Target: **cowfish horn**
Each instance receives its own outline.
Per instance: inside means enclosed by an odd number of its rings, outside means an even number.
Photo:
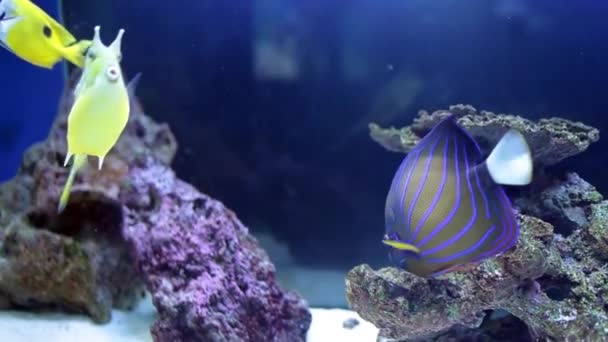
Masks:
[[[115,55],[120,55],[121,51],[121,44],[122,38],[124,34],[125,30],[124,29],[120,29],[115,39],[110,46],[110,48],[117,54]]]
[[[92,47],[96,50],[101,48],[104,47],[100,37],[100,26],[95,26],[94,29],[94,36],[93,38]]]

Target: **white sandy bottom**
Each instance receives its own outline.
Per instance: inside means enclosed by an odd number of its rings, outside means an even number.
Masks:
[[[21,342],[47,342],[51,341],[74,342],[78,341],[95,342],[143,342],[152,341],[149,328],[156,318],[156,314],[150,300],[143,301],[133,312],[113,311],[113,318],[110,323],[103,325],[97,325],[93,323],[86,317],[54,313],[35,314],[26,312],[0,311],[0,341]],[[376,340],[378,330],[371,324],[361,319],[355,312],[341,309],[321,309],[311,308],[313,319],[308,335],[307,342],[339,342],[343,341],[354,342],[372,342]],[[344,321],[352,318],[356,319],[360,323],[350,329],[343,327]]]

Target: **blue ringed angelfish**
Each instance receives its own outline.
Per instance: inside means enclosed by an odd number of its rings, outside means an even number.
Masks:
[[[404,158],[393,179],[386,201],[385,215],[386,233],[382,242],[391,247],[391,258],[399,262],[404,269],[419,276],[428,277],[449,272],[470,263],[475,263],[502,253],[510,248],[516,243],[519,233],[519,227],[510,201],[501,185],[526,185],[531,182],[533,170],[531,153],[524,137],[516,129],[511,129],[504,135],[485,161],[477,142],[450,115],[434,127]]]

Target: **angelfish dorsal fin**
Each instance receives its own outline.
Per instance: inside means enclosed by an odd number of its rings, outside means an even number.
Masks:
[[[454,115],[450,114],[436,125],[433,128],[420,142],[416,147],[425,148],[430,144],[438,139],[449,136],[461,149],[463,145],[467,152],[467,160],[472,166],[482,162],[482,156],[481,151],[477,143],[471,135],[462,127],[458,124]],[[443,153],[441,149],[436,149],[434,153]]]

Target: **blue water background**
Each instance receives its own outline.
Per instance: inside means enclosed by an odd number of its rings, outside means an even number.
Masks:
[[[90,37],[94,25],[102,25],[102,38],[109,44],[120,27],[127,29],[123,43],[124,67],[127,77],[143,71],[139,94],[150,116],[169,123],[179,139],[180,149],[174,167],[180,176],[230,206],[254,231],[268,230],[288,242],[299,262],[317,265],[347,267],[361,262],[384,263],[386,253],[379,241],[384,231],[384,200],[394,172],[403,156],[383,150],[368,137],[366,123],[370,121],[399,126],[409,124],[419,109],[440,109],[456,103],[469,103],[481,109],[525,115],[531,119],[560,116],[594,125],[603,131],[608,127],[606,85],[608,77],[608,3],[600,1],[542,0],[408,0],[285,0],[265,1],[266,6],[260,10],[261,1],[158,1],[146,0],[90,2],[66,0],[66,23],[77,37]],[[35,134],[20,132],[32,122],[22,109],[14,115],[19,147],[11,150],[13,170],[20,150],[44,134],[56,105],[54,92],[60,89],[49,87],[39,78],[52,75],[22,64],[9,69],[14,78],[32,74],[19,83],[12,100],[39,108],[34,115],[41,119]],[[294,42],[300,72],[295,78],[284,80],[262,79],[255,74],[254,59],[260,29]],[[583,154],[561,164],[559,168],[576,170],[606,194],[608,183],[600,170],[608,166],[608,150],[602,140]],[[416,89],[410,102],[399,105],[399,95],[376,107],[384,88],[401,78],[405,89]],[[1,61],[12,60],[3,53]]]

